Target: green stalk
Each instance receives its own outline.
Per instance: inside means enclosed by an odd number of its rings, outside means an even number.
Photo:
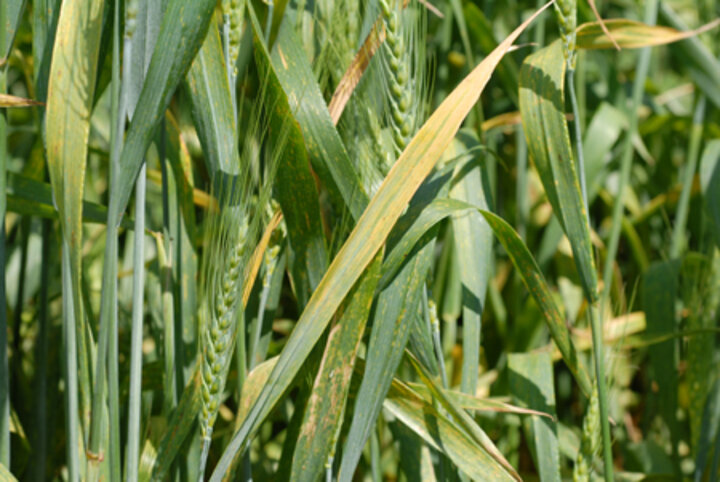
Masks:
[[[588,218],[588,223],[590,226],[589,210],[585,174],[584,161],[584,157],[579,109],[576,92],[575,79],[575,68],[569,66],[567,73],[567,89],[569,92],[573,115],[573,121],[575,140],[576,145],[577,167],[581,189],[584,204],[586,208],[586,214]]]
[[[182,321],[178,315],[176,320],[174,301],[175,294],[172,258],[168,258],[168,253],[178,252],[178,261],[182,243],[180,234],[175,238],[170,234],[173,230],[171,223],[171,209],[170,198],[170,179],[171,175],[165,153],[165,120],[161,124],[158,146],[162,177],[163,239],[157,239],[159,276],[161,283],[164,330],[163,335],[164,345],[163,349],[164,365],[164,414],[169,415],[180,397],[185,384],[184,373],[184,363],[181,358],[183,345],[182,334]]]
[[[438,361],[438,367],[441,375],[442,385],[444,388],[448,388],[448,381],[444,358],[444,353],[441,340],[439,325],[439,321],[435,304],[428,296],[427,285],[423,286],[422,300],[423,304],[423,310],[429,330],[432,335],[434,347]]]
[[[66,393],[65,414],[66,445],[67,457],[68,482],[79,482],[79,461],[80,441],[78,430],[80,423],[78,416],[77,346],[74,306],[73,300],[70,295],[72,288],[69,248],[68,244],[64,240],[62,254],[62,283],[63,327],[65,363],[63,365],[65,369],[65,389]]]
[[[146,165],[143,164],[136,185],[136,196],[134,229],[132,315],[129,384],[127,442],[125,458],[125,479],[129,482],[136,480],[138,476],[141,424],[140,416],[141,408],[141,403],[143,319],[144,267],[145,194],[146,174]],[[132,2],[128,7],[123,45],[123,62],[122,85],[130,85],[132,58],[132,37],[134,33],[136,18],[136,2]],[[120,112],[125,112],[127,105],[127,96],[122,95]],[[125,121],[121,118],[120,125]],[[128,91],[124,89],[123,94]]]
[[[687,161],[684,167],[682,189],[678,203],[676,216],[673,231],[670,252],[670,259],[677,259],[679,258],[686,243],[685,231],[689,208],[690,195],[694,176],[696,171],[703,129],[703,122],[705,113],[706,99],[704,95],[700,94],[698,98],[693,117],[693,123],[690,135],[689,147]]]
[[[595,316],[592,298],[586,297],[589,306],[588,313],[592,333],[593,353],[599,406],[605,480],[612,482],[614,480],[611,436],[609,423],[608,392],[607,382],[605,377],[603,331],[603,321],[602,317]],[[573,51],[573,55],[568,55],[567,83],[573,116],[573,124],[576,148],[577,166],[582,197],[588,224],[591,227],[585,173],[584,152],[583,145],[580,110],[576,92],[575,74],[577,53]]]
[[[88,476],[88,480],[99,480],[99,461],[105,417],[105,408],[106,388],[110,397],[110,448],[109,452],[112,480],[120,480],[121,476],[120,460],[119,395],[117,364],[117,294],[118,222],[111,209],[109,212],[106,235],[105,263],[103,271],[95,377],[93,391],[88,452],[94,457],[89,465],[91,470]],[[109,193],[111,207],[114,203],[119,175],[119,161],[123,137],[125,112],[121,112],[120,98],[119,5],[116,1],[113,23],[113,55],[111,85],[111,121]]]
[[[6,109],[1,109],[0,114],[0,219],[2,223],[0,230],[0,275],[0,462],[10,469],[10,403],[9,380],[7,334],[5,271],[5,218],[7,205],[6,188],[7,134],[7,126]],[[6,14],[7,2],[3,1],[0,7],[0,55],[4,55],[7,49],[6,43],[7,39],[6,27],[7,23]],[[2,66],[0,70],[0,93],[5,93],[7,89],[7,66]]]
[[[108,369],[109,423],[109,460],[111,480],[119,482],[122,477],[122,466],[120,428],[120,406],[118,335],[118,328],[117,305],[114,303],[113,315],[110,319],[108,338],[109,347],[107,364]],[[123,138],[125,111],[120,101],[120,1],[116,1],[113,11],[113,28],[111,98],[111,117],[112,121],[111,128],[115,127],[115,135],[111,139],[111,149],[117,149],[119,154]],[[117,276],[114,281],[115,298],[117,299]],[[117,250],[113,261],[117,264]]]
[[[604,361],[604,350],[602,318],[595,316],[595,310],[591,305],[588,309],[588,314],[591,327],[593,348],[593,354],[595,367],[598,396],[602,437],[604,469],[605,480],[612,482],[614,478],[613,473],[613,465],[610,428],[609,423],[609,418],[607,384],[605,376]]]
[[[632,137],[638,132],[638,116],[637,112],[641,102],[649,67],[651,50],[647,47],[641,50],[633,88],[631,109],[628,114],[629,120],[629,127],[623,148],[617,195],[613,209],[612,223],[603,273],[603,290],[600,300],[601,309],[603,311],[611,290],[613,266],[617,252],[624,208],[624,191],[629,181],[633,155]],[[645,4],[644,24],[652,25],[656,23],[658,11],[658,0],[648,0]],[[601,313],[601,319],[605,316]]]
[[[37,430],[34,445],[34,453],[36,457],[36,462],[34,466],[34,480],[41,481],[46,480],[46,469],[48,442],[47,437],[48,418],[47,413],[48,373],[47,354],[49,347],[48,287],[50,280],[50,270],[51,222],[47,220],[42,220],[42,237],[41,268],[38,314],[38,331],[35,355],[37,373],[35,378],[34,391],[35,406],[34,415]]]

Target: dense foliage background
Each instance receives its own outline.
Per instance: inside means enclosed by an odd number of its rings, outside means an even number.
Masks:
[[[5,220],[0,252],[5,274],[0,295],[0,478],[10,480],[466,480],[528,479],[717,480],[720,459],[720,388],[717,345],[720,287],[720,29],[714,28],[720,5],[712,0],[559,1],[533,19],[543,2],[475,0],[64,0],[1,0],[0,16],[0,210]]]

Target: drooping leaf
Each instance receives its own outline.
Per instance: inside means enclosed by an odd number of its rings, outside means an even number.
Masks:
[[[473,418],[449,397],[445,393],[422,365],[412,355],[408,355],[408,359],[423,383],[430,391],[434,400],[438,402],[456,422],[459,428],[469,435],[490,457],[510,475],[516,480],[521,480],[519,475]]]
[[[564,86],[566,62],[563,55],[561,42],[557,41],[528,57],[522,65],[520,81],[520,108],[529,154],[535,164],[552,207],[570,241],[582,285],[588,299],[593,301],[598,298],[597,287],[598,283],[594,260],[587,215],[572,152],[567,124],[565,118]]]
[[[513,262],[528,290],[535,300],[544,316],[550,333],[562,355],[566,364],[574,376],[584,394],[590,398],[592,391],[592,386],[589,375],[584,365],[578,357],[568,329],[545,280],[537,264],[522,240],[509,224],[495,214],[485,211],[481,211]]]
[[[433,405],[427,402],[402,383],[397,382],[393,384],[384,405],[386,409],[417,434],[432,448],[447,455],[456,466],[473,480],[516,480],[471,437],[467,432],[463,430],[451,419],[442,413]]]

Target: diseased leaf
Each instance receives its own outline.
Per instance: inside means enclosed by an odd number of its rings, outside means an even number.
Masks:
[[[548,198],[570,242],[583,289],[588,299],[594,301],[598,299],[598,280],[594,260],[587,215],[573,157],[565,114],[564,87],[566,62],[563,55],[561,41],[556,41],[551,45],[527,57],[521,69],[520,86],[520,109],[529,153],[539,173]]]
[[[297,299],[301,306],[305,306],[310,295],[320,281],[327,267],[328,262],[320,210],[318,190],[309,164],[307,151],[300,124],[295,119],[286,94],[280,82],[266,46],[256,36],[255,47],[256,61],[263,70],[263,75],[266,80],[268,92],[274,105],[271,118],[272,128],[275,132],[280,132],[283,128],[287,128],[287,141],[285,154],[279,161],[276,185],[281,187],[276,191],[286,222],[291,251],[289,259],[290,274]],[[290,77],[286,80],[301,84],[296,77]]]
[[[82,242],[83,238],[82,215],[87,149],[102,26],[103,0],[90,0],[81,2],[65,2],[61,5],[50,70],[46,114],[46,135],[47,161],[53,192],[54,203],[59,213],[62,234],[69,261],[67,265],[69,284],[64,294],[72,304],[75,320],[64,320],[65,324],[74,323],[74,331],[69,332],[77,338],[77,358],[80,406],[85,430],[89,428],[90,390],[89,350],[82,295]],[[83,58],[83,62],[75,62],[79,58]]]
[[[353,231],[334,259],[301,315],[266,386],[241,427],[233,436],[211,477],[212,481],[219,482],[235,456],[248,442],[251,436],[284,393],[350,289],[384,243],[393,226],[422,182],[429,173],[478,99],[499,61],[522,32],[543,9],[522,24],[473,70],[445,100],[418,132],[392,168],[385,180],[359,219]],[[291,61],[278,49],[277,58],[279,63]],[[282,45],[282,30],[277,44]],[[357,193],[345,193],[353,196]]]
[[[292,470],[289,480],[312,481],[319,479],[330,454],[333,454],[344,416],[350,382],[358,350],[373,301],[375,289],[380,277],[380,267],[382,263],[382,252],[380,252],[357,283],[355,288],[348,296],[346,303],[348,304],[337,323],[330,331],[327,344],[305,412],[302,427],[293,456]]]
[[[349,158],[345,148],[331,118],[319,87],[316,82],[306,55],[289,22],[285,22],[281,27],[271,57],[275,72],[304,137],[310,161],[314,170],[328,191],[336,206],[346,206],[354,219],[359,219],[368,203],[368,196],[361,184],[359,176]],[[259,27],[255,27],[257,36]]]

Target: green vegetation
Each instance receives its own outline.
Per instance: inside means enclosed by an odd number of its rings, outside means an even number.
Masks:
[[[92,481],[357,480],[717,480],[720,473],[720,66],[719,6],[708,0],[626,2],[453,0],[2,0],[0,7],[0,228],[0,301],[0,479]]]

